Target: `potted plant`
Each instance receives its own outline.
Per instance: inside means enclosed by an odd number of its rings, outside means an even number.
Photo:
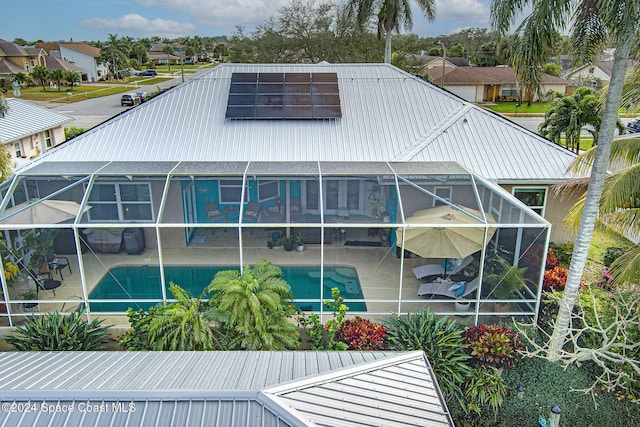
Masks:
[[[296,235],[295,240],[296,249],[299,253],[300,252],[304,251],[304,234],[300,233]]]
[[[488,287],[489,291],[488,298],[502,300],[506,300],[513,299],[515,292],[523,288],[526,284],[526,280],[523,276],[527,269],[525,266],[521,268],[512,265],[503,258],[497,257],[490,260],[487,265],[488,271],[483,280],[483,284]],[[499,303],[494,303],[494,311],[498,311],[502,312],[510,310],[511,304],[503,302]]]
[[[28,289],[18,296],[22,300],[37,300],[38,296],[36,291],[32,289]],[[23,308],[24,312],[33,312],[37,310],[38,304],[37,302],[30,302],[26,303],[22,303]]]
[[[281,238],[280,241],[286,251],[292,251],[294,248],[294,240],[293,236],[287,236]]]

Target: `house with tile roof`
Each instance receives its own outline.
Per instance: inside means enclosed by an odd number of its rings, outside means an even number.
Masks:
[[[265,258],[282,267],[299,309],[326,314],[322,299],[330,297],[332,286],[340,288],[352,314],[376,316],[422,310],[426,305],[439,314],[456,314],[454,300],[446,293],[418,292],[422,280],[412,270],[425,264],[442,264],[451,272],[448,259],[469,259],[469,271],[460,272],[466,298],[473,302],[467,320],[473,324],[496,322],[492,303],[504,298],[511,303],[508,315],[518,319],[533,319],[537,316],[547,243],[562,232],[558,226],[569,204],[549,192],[549,186],[566,180],[565,170],[575,155],[538,135],[430,83],[387,64],[324,64],[221,64],[47,152],[19,170],[1,189],[0,222],[12,243],[29,258],[22,237],[36,226],[26,214],[48,200],[62,200],[76,208],[68,217],[38,218],[36,228],[56,234],[56,253],[68,256],[70,269],[55,272],[63,285],[47,295],[43,310],[70,310],[83,303],[91,315],[106,315],[118,324],[126,324],[126,307],[142,308],[172,298],[165,286],[170,282],[193,286],[190,291],[197,296],[218,269],[239,268]],[[485,266],[494,252],[507,254],[509,264],[527,267],[527,286],[497,299],[496,289],[483,281]],[[473,241],[468,245],[425,252],[411,245],[407,236],[414,230],[420,231],[472,229]],[[424,211],[446,205],[455,211],[430,221],[421,216]],[[304,250],[289,253],[281,245],[298,235]],[[10,303],[6,321],[14,322]],[[416,241],[436,242],[427,236]]]
[[[505,100],[517,100],[518,94],[514,69],[511,67],[497,66],[495,67],[467,67],[445,68],[444,81],[441,68],[432,68],[426,70],[435,85],[441,86],[464,99],[470,102],[478,103]],[[571,82],[563,78],[541,73],[541,90],[544,95],[552,91],[564,94]],[[529,94],[524,94],[524,102],[529,100]]]
[[[0,142],[16,165],[24,164],[29,159],[44,153],[65,141],[64,124],[71,122],[73,118],[49,109],[41,107],[31,102],[13,98],[6,99],[9,108],[4,117],[0,118]]]
[[[106,78],[108,71],[107,65],[101,61],[101,52],[99,48],[90,45],[86,43],[36,43],[35,47],[44,49],[49,55],[63,60],[83,70],[83,81],[93,82]]]

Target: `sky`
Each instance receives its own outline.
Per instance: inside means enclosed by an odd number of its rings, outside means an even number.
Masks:
[[[246,34],[276,14],[279,9],[289,4],[291,0],[115,0],[93,2],[84,0],[21,0],[6,8],[0,29],[0,38],[10,41],[20,38],[30,41],[41,39],[45,41],[106,41],[109,33],[136,38],[155,36],[171,38],[182,36],[212,36],[231,35],[237,26],[243,26]],[[489,28],[489,0],[436,0],[437,10],[436,21],[428,22],[414,5],[414,23],[412,33],[425,37],[450,34],[464,28]]]

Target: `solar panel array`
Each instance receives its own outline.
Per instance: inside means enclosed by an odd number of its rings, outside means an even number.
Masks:
[[[336,119],[341,117],[341,111],[337,77],[337,73],[233,73],[227,106],[226,119],[253,120],[309,120]]]

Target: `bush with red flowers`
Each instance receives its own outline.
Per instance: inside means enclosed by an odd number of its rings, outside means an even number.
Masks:
[[[484,324],[474,327],[467,328],[464,334],[464,342],[469,345],[468,350],[473,359],[477,364],[493,366],[498,368],[501,367],[513,368],[517,351],[523,347],[518,336],[514,331],[503,325],[488,325]]]
[[[568,275],[568,270],[559,266],[557,266],[544,272],[543,285],[543,291],[563,291],[565,286]]]
[[[347,344],[349,350],[358,350],[363,351],[380,350],[384,350],[384,341],[386,337],[386,329],[384,325],[374,323],[366,319],[357,316],[352,319],[348,319],[341,324],[336,335],[336,339],[341,342]]]
[[[548,254],[547,255],[545,268],[546,270],[550,270],[554,268],[559,266],[559,262],[554,252],[554,249],[550,247],[548,250]]]

